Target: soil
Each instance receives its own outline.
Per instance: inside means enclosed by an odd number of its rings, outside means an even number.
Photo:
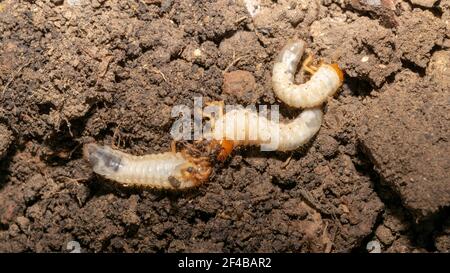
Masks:
[[[206,1],[138,0],[113,1],[97,0],[20,1],[2,0],[0,8],[0,252],[68,252],[69,241],[78,241],[83,252],[362,252],[370,240],[379,240],[384,252],[450,252],[450,114],[450,1],[361,1],[355,0],[261,1],[260,13],[252,17],[242,2],[230,0]],[[136,155],[168,151],[171,141],[172,107],[181,104],[192,106],[194,97],[203,96],[204,101],[224,100],[228,104],[279,104],[285,119],[294,117],[298,112],[282,104],[274,97],[271,85],[271,70],[276,53],[292,37],[304,38],[316,61],[337,62],[345,72],[345,82],[339,93],[326,104],[323,127],[309,145],[293,153],[261,152],[256,146],[234,150],[228,161],[216,164],[210,180],[198,188],[181,192],[122,187],[95,175],[82,156],[82,144],[93,141],[113,146]]]

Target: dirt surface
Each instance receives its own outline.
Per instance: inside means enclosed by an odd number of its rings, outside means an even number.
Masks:
[[[386,85],[386,90],[380,94],[377,100],[370,103],[367,112],[364,116],[359,137],[364,150],[370,157],[383,181],[387,182],[395,191],[399,193],[405,206],[420,217],[435,213],[450,202],[450,178],[448,174],[450,170],[450,151],[448,127],[450,123],[450,97],[448,93],[450,85],[445,86],[439,86],[439,82],[432,82],[421,79],[414,72],[406,71],[396,75],[395,83],[391,85]],[[411,84],[406,89],[404,83],[417,83]]]
[[[449,252],[450,159],[449,154],[450,114],[450,5],[449,1],[338,1],[261,1],[258,15],[252,18],[242,1],[180,1],[162,0],[116,1],[95,0],[23,1],[2,0],[0,7],[0,252],[66,252],[69,241],[78,241],[83,252],[361,252],[370,240],[380,241],[384,252]],[[339,93],[326,104],[323,127],[309,145],[293,153],[261,152],[257,147],[237,149],[226,162],[216,165],[209,181],[198,188],[183,192],[171,192],[121,187],[95,175],[82,157],[82,144],[92,141],[115,146],[128,153],[141,154],[168,151],[171,143],[172,106],[182,104],[192,106],[194,97],[203,96],[204,101],[224,100],[228,104],[279,104],[285,120],[299,113],[276,101],[271,86],[271,69],[278,50],[293,36],[308,41],[308,52],[313,53],[317,61],[336,62],[345,70],[345,82]]]

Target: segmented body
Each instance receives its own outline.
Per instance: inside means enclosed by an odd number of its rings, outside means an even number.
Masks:
[[[182,153],[169,152],[140,156],[134,156],[111,148],[107,146],[101,146],[91,143],[84,146],[84,156],[90,163],[95,173],[125,185],[139,185],[156,188],[167,189],[181,189],[193,187],[199,185],[207,179],[210,173],[209,163],[198,161]]]
[[[312,76],[310,80],[302,84],[294,84],[294,77],[299,63],[304,51],[305,44],[302,40],[296,39],[287,43],[283,48],[276,59],[273,67],[272,80],[272,84],[274,92],[279,99],[291,107],[300,108],[309,108],[319,106],[325,102],[327,98],[334,95],[341,85],[343,80],[343,73],[336,64],[322,64]]]
[[[218,158],[223,161],[236,145],[266,145],[265,149],[272,150],[287,151],[296,149],[306,143],[319,131],[322,121],[323,113],[319,106],[335,93],[342,83],[343,79],[343,74],[337,65],[321,65],[308,82],[298,85],[294,84],[294,75],[304,50],[304,42],[300,40],[295,40],[290,42],[284,47],[275,61],[272,78],[273,89],[280,100],[289,105],[295,107],[307,108],[295,120],[285,123],[269,120],[254,111],[246,109],[237,109],[229,112],[216,119],[210,137],[222,146]],[[91,164],[95,173],[125,185],[139,185],[167,189],[180,189],[194,187],[206,181],[211,173],[211,168],[208,161],[203,158],[194,158],[184,153],[169,152],[142,156],[135,156],[104,146],[93,144],[87,144],[84,148],[84,156]]]
[[[287,123],[283,123],[272,121],[254,111],[246,109],[238,109],[230,111],[216,120],[210,137],[215,140],[225,140],[233,142],[234,146],[241,145],[266,145],[266,149],[271,150],[286,151],[293,150],[306,143],[317,133],[321,126],[323,114],[321,109],[317,108],[305,109],[297,118]]]
[[[298,108],[307,108],[295,119],[286,123],[277,123],[260,116],[255,112],[245,109],[232,110],[216,120],[212,134],[213,139],[220,142],[223,148],[231,143],[235,146],[240,145],[269,145],[268,149],[283,151],[294,150],[308,142],[319,130],[322,122],[323,113],[319,106],[323,103],[339,89],[343,80],[343,73],[336,64],[323,64],[314,73],[310,80],[303,84],[298,85],[294,84],[294,77],[305,48],[305,42],[296,38],[285,45],[275,60],[272,76],[272,86],[277,97],[287,105]],[[221,159],[226,157],[232,149],[223,149],[220,155]]]

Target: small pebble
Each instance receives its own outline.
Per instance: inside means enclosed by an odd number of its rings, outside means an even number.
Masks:
[[[384,226],[379,226],[376,230],[375,234],[380,241],[385,245],[391,245],[395,238],[394,237],[390,229]]]
[[[19,216],[18,218],[17,216],[16,222],[19,226],[22,231],[25,231],[27,228],[30,222],[29,219],[23,216]]]
[[[367,247],[366,245],[366,250],[370,253],[381,253],[381,246],[379,242],[375,240],[368,242]]]
[[[241,97],[248,93],[254,91],[256,83],[254,76],[248,71],[239,70],[230,72],[224,74],[224,78],[223,89],[224,93],[235,95],[237,97]]]
[[[426,70],[427,75],[431,77],[433,80],[442,84],[446,84],[450,86],[450,51],[438,51],[434,52]]]
[[[438,1],[436,0],[411,0],[411,3],[417,5],[424,7],[428,7],[429,8],[433,7],[433,5]]]

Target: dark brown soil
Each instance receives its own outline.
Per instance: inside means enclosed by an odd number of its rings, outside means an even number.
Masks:
[[[69,241],[78,241],[84,252],[340,252],[364,251],[367,242],[374,239],[381,242],[384,252],[450,252],[450,145],[450,1],[442,0],[430,8],[405,1],[381,1],[380,6],[369,6],[376,1],[262,1],[262,13],[253,19],[240,1],[146,0],[107,1],[103,0],[27,1],[0,0],[0,252],[65,252]],[[81,145],[92,140],[135,154],[169,151],[172,105],[192,105],[194,96],[203,96],[205,100],[223,100],[227,103],[256,104],[279,104],[271,89],[271,69],[276,52],[293,36],[305,39],[318,60],[338,62],[346,73],[346,80],[339,94],[328,102],[323,127],[309,146],[294,153],[260,152],[258,148],[237,149],[226,162],[216,165],[211,179],[200,187],[182,193],[120,187],[95,175],[82,157]],[[291,118],[296,113],[281,103],[282,113]]]
[[[450,151],[448,127],[450,123],[450,108],[448,90],[449,86],[439,86],[439,82],[426,81],[410,71],[404,71],[396,75],[394,84],[386,85],[386,90],[379,95],[378,99],[369,104],[362,120],[362,125],[359,137],[364,150],[369,156],[383,180],[391,186],[393,190],[399,193],[405,206],[419,217],[427,216],[436,212],[450,203],[450,179],[449,175],[450,167]],[[404,82],[413,83],[405,87]]]

